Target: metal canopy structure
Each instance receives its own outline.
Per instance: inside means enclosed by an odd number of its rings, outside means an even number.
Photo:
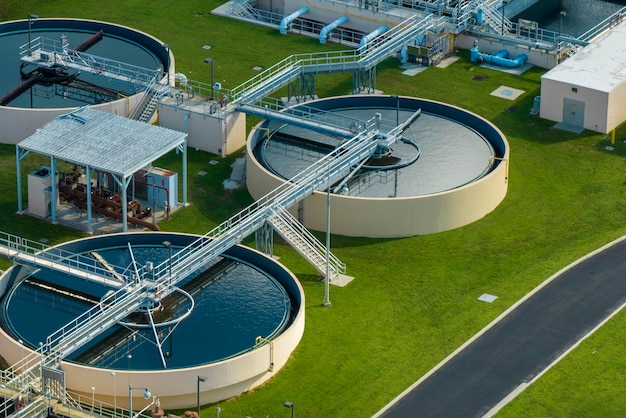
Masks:
[[[127,188],[135,172],[149,166],[156,159],[175,149],[181,152],[183,161],[183,205],[187,204],[187,134],[182,132],[156,126],[132,120],[89,108],[84,107],[69,113],[59,116],[16,145],[16,161],[18,196],[18,214],[23,212],[21,173],[21,161],[30,151],[50,157],[50,169],[52,178],[51,191],[51,215],[53,224],[57,222],[57,190],[56,167],[58,160],[86,167],[88,233],[92,233],[91,216],[91,176],[93,170],[110,173],[120,188],[123,202],[127,202]],[[122,204],[123,231],[127,232],[127,205]]]

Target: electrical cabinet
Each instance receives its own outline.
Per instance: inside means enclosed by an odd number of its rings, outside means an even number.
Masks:
[[[50,167],[41,166],[36,170],[32,172],[28,175],[28,210],[29,214],[45,218],[51,215],[51,203],[52,177]]]
[[[176,172],[171,171],[164,169],[155,167],[151,167],[146,173],[147,203],[156,208],[169,206],[170,208],[178,204],[178,196],[177,192],[178,188],[178,177]]]

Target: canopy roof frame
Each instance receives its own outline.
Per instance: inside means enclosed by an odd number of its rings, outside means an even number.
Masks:
[[[182,154],[183,178],[183,205],[187,205],[187,133],[177,131],[136,121],[86,107],[59,116],[16,145],[16,164],[18,203],[18,213],[23,214],[23,204],[21,162],[31,151],[50,157],[51,181],[51,217],[53,223],[57,223],[57,189],[56,167],[58,160],[85,167],[87,176],[91,180],[92,171],[96,171],[110,173],[120,187],[122,196],[122,202],[127,202],[127,189],[134,174],[138,171],[151,165],[153,161],[175,149]],[[88,191],[87,205],[88,233],[92,233],[90,189]],[[122,204],[123,231],[128,232],[127,214],[127,205]],[[91,189],[89,180],[86,188]]]

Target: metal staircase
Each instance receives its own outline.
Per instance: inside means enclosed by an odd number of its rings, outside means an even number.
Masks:
[[[159,101],[170,92],[171,85],[157,82],[157,78],[155,78],[146,88],[140,100],[136,104],[129,115],[129,119],[136,120],[141,122],[148,123],[151,118],[154,114],[157,108]]]
[[[490,4],[485,4],[483,7],[483,17],[485,25],[492,29],[495,32],[501,35],[507,35],[513,30],[513,23],[503,15],[504,0],[497,2],[493,2]]]
[[[296,219],[287,211],[284,210],[282,211],[275,211],[269,216],[267,220],[278,234],[289,243],[322,275],[326,275],[326,256],[328,256],[330,271],[330,280],[337,279],[340,274],[345,274],[346,270],[346,265],[342,262],[322,243]]]

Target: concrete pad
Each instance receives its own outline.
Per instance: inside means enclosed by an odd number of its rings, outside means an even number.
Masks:
[[[563,122],[561,122],[554,125],[554,128],[571,132],[578,134],[582,133],[583,132],[585,128],[581,126],[578,126],[570,124]]]
[[[231,166],[232,167],[232,171],[229,179],[223,181],[223,185],[225,189],[236,189],[242,187],[244,183],[245,177],[245,158],[237,158]]]
[[[533,66],[534,65],[528,63],[517,67],[515,67],[511,68],[499,66],[491,64],[481,64],[480,67],[490,69],[507,73],[515,75],[520,75]]]
[[[459,57],[457,56],[449,56],[451,57],[447,57],[440,61],[436,66],[436,67],[441,68],[445,68],[447,67],[459,59]]]
[[[354,278],[354,277],[341,274],[340,273],[338,278],[330,281],[330,284],[335,286],[342,287],[343,287],[350,283]]]
[[[479,302],[480,301],[481,301],[489,303],[493,303],[497,298],[497,296],[485,293],[478,297]]]
[[[429,67],[424,67],[423,65],[413,64],[405,63],[407,64],[403,64],[399,67],[403,69],[402,74],[410,76],[413,76],[420,73],[428,68]]]
[[[501,86],[493,91],[490,95],[510,100],[516,100],[519,96],[525,92],[525,91],[505,86]]]

